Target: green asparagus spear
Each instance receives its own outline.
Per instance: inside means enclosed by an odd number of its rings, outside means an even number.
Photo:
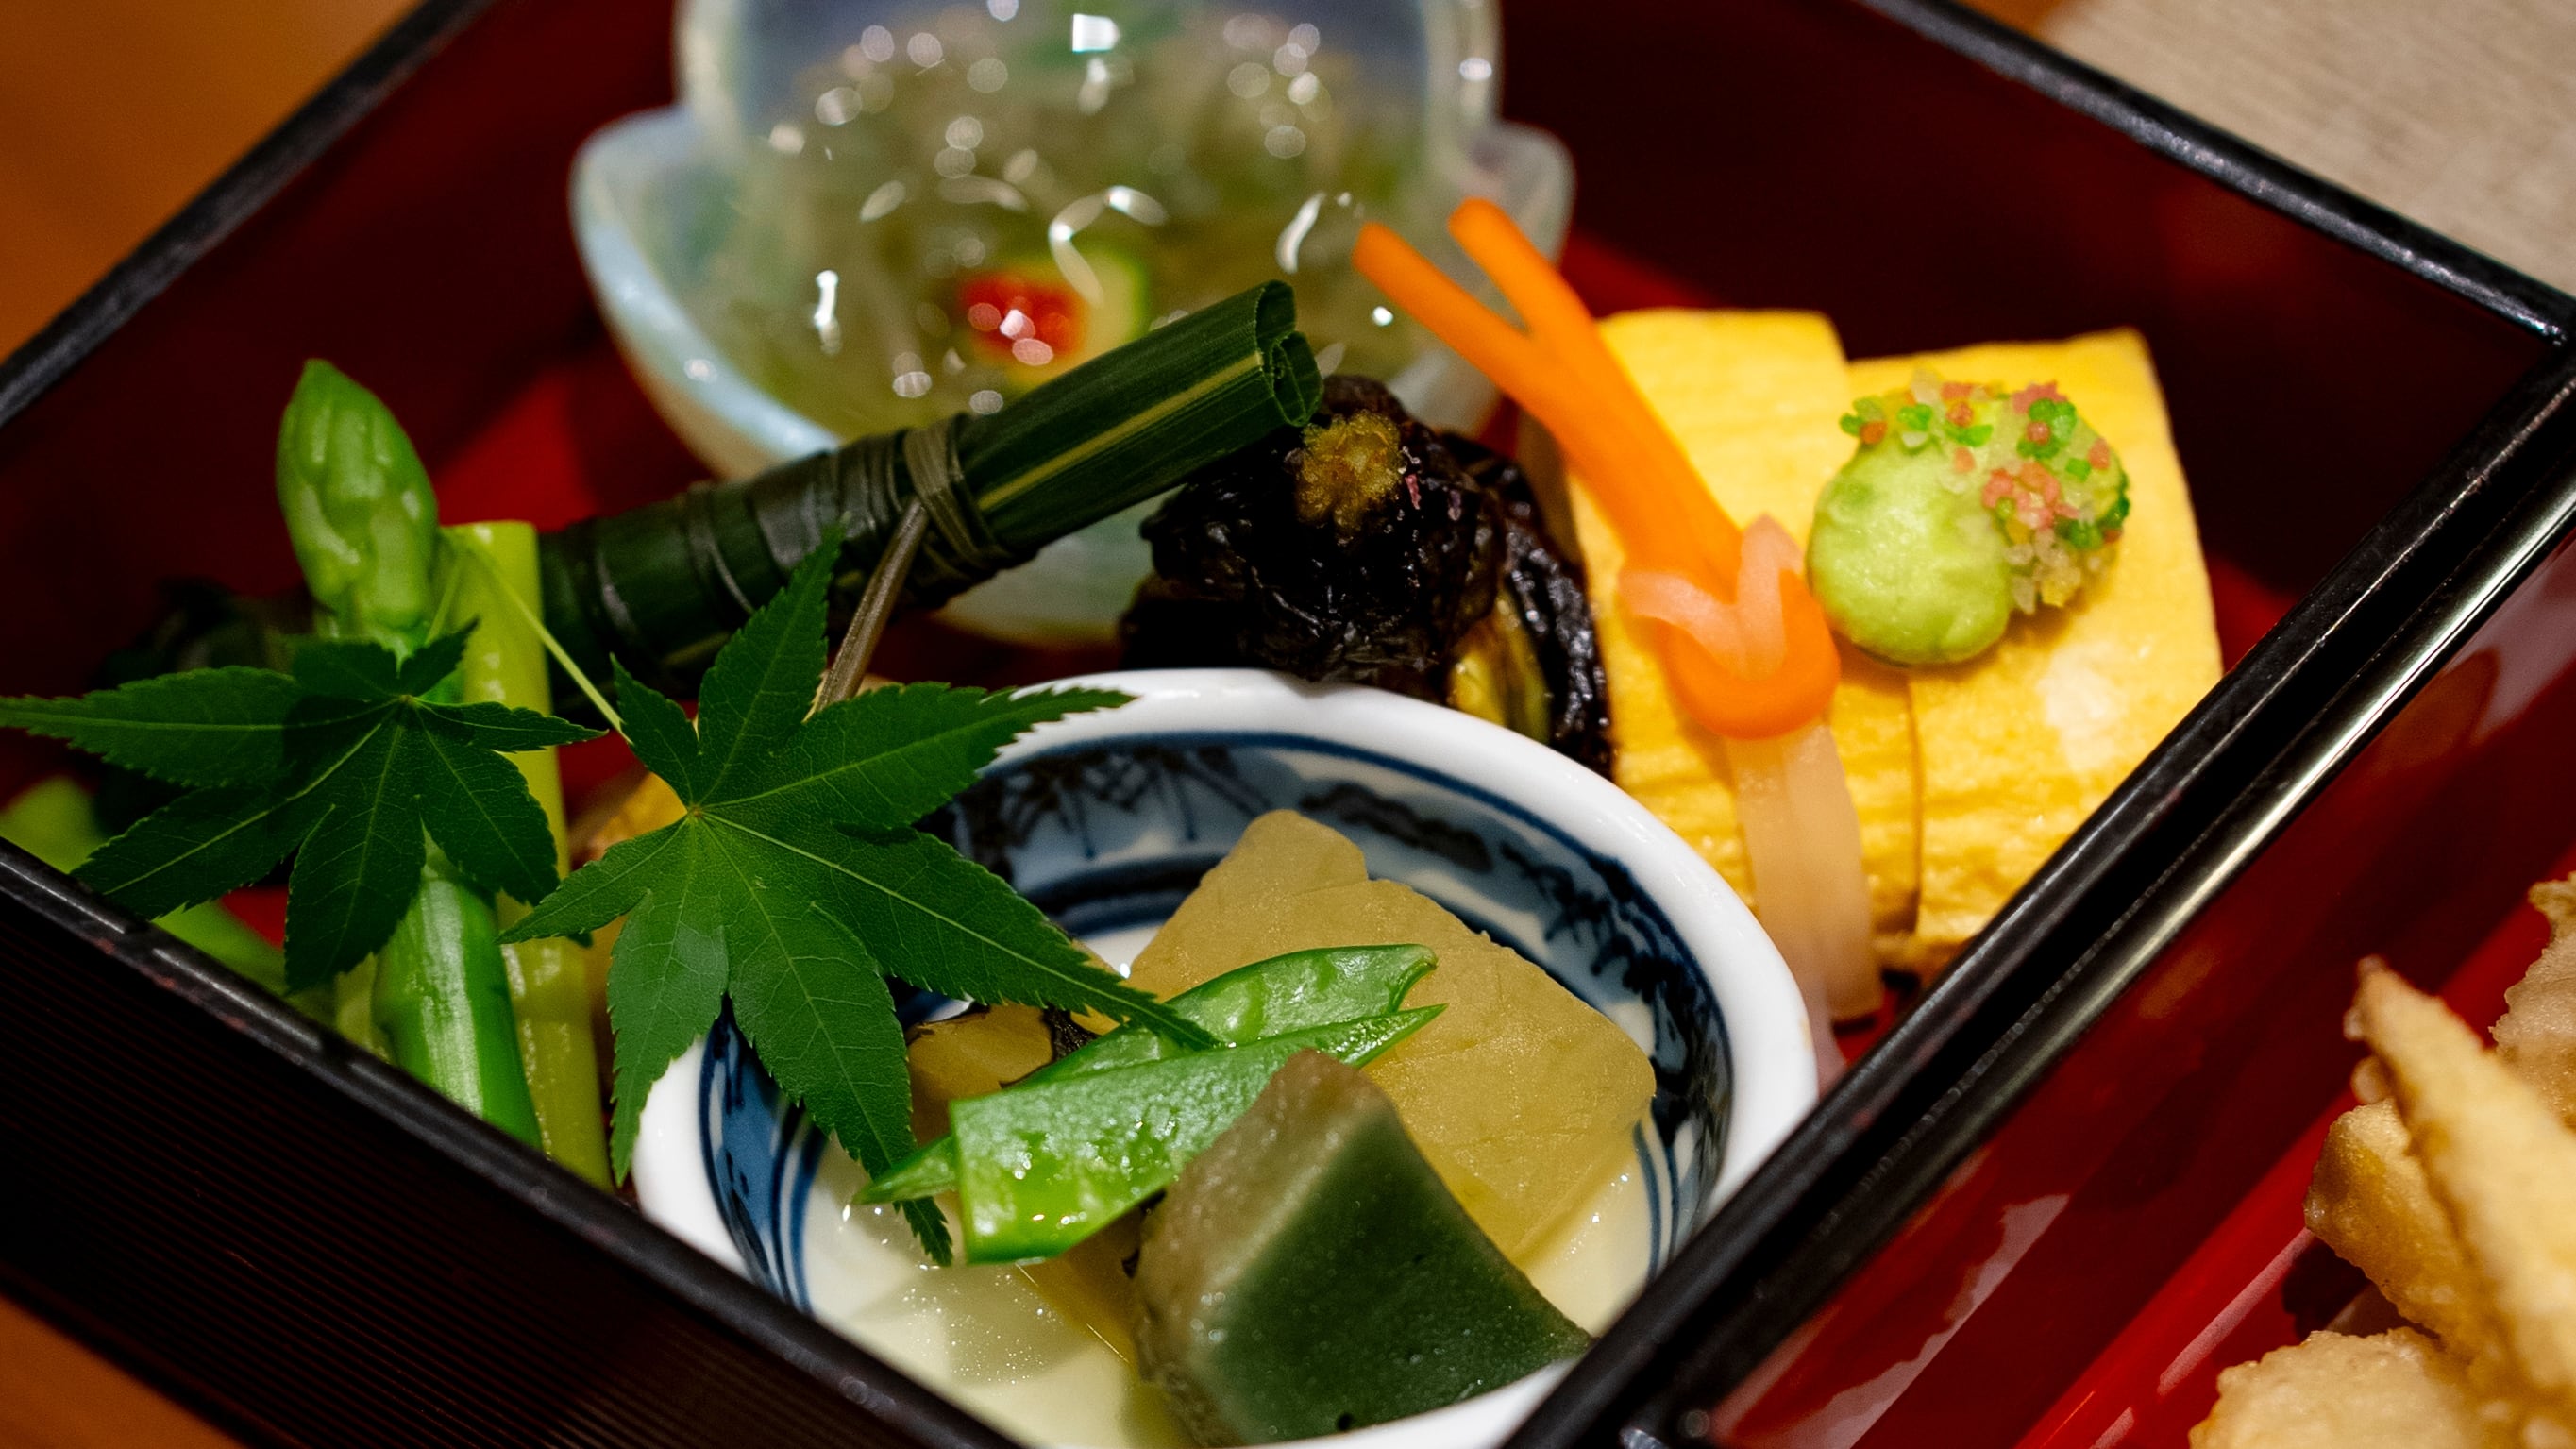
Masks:
[[[369,639],[406,658],[429,641],[439,610],[441,544],[430,481],[403,431],[379,399],[327,363],[309,361],[281,425],[277,460],[279,501],[316,606],[316,631],[327,637]],[[373,1015],[398,1064],[444,1095],[533,1146],[541,1139],[519,1054],[507,978],[490,901],[474,891],[434,845],[423,867],[420,889],[375,961]],[[458,689],[452,677],[433,693],[452,695]]]
[[[69,776],[54,776],[29,787],[0,811],[0,835],[59,870],[71,872],[106,842],[88,792]],[[217,902],[207,902],[162,916],[156,923],[177,938],[195,946],[320,1021],[330,1019],[331,996],[327,988],[286,994],[283,954],[277,948]]]
[[[548,938],[503,946],[522,1065],[533,1101],[542,1145],[549,1157],[605,1188],[610,1181],[593,1024],[594,993],[585,951],[570,939]],[[457,673],[466,702],[490,701],[547,713],[551,705],[547,655],[529,618],[539,594],[536,533],[526,522],[490,522],[446,529],[455,583],[452,616],[478,620]],[[553,749],[511,755],[545,814],[555,842],[558,874],[570,871],[569,847],[559,770]],[[496,902],[496,920],[505,929],[527,915],[528,906],[505,895]]]
[[[543,1145],[521,1061],[509,987],[491,902],[460,880],[443,854],[433,844],[417,896],[378,955],[373,1015],[389,1041],[396,1062],[458,1103],[532,1145]]]

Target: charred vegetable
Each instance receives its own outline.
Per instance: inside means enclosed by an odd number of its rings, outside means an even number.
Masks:
[[[1526,478],[1512,461],[1460,436],[1436,432],[1412,418],[1380,383],[1337,375],[1325,381],[1323,406],[1305,426],[1283,428],[1196,473],[1144,526],[1157,566],[1121,627],[1130,667],[1251,664],[1314,679],[1362,682],[1450,705],[1515,728],[1600,771],[1610,764],[1606,687],[1580,569],[1549,537]]]

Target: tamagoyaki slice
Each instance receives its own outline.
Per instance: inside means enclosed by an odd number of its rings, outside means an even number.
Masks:
[[[1852,363],[1845,391],[1855,398],[1906,386],[1920,369],[1948,380],[2024,385],[2052,381],[2116,449],[2129,474],[2131,510],[2105,572],[2064,608],[2015,618],[1993,650],[1965,664],[1907,670],[1921,778],[1921,870],[1912,955],[1924,965],[1939,964],[1973,936],[2213,685],[2222,671],[2211,596],[2188,493],[2149,353],[2139,334],[2124,328],[2058,342],[1988,344],[1949,351]]]

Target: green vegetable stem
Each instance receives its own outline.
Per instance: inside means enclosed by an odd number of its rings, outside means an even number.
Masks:
[[[1395,1012],[1412,987],[1437,964],[1433,952],[1417,944],[1308,949],[1265,959],[1219,975],[1168,1001],[1168,1007],[1228,1046]],[[1139,1065],[1171,1056],[1173,1045],[1147,1027],[1126,1026],[1102,1036],[1015,1083],[1013,1090],[1081,1075]],[[958,1142],[953,1134],[923,1147],[871,1180],[861,1200],[880,1204],[924,1198],[958,1186]]]
[[[549,1157],[604,1188],[609,1178],[593,1019],[594,995],[586,952],[569,940],[550,938],[502,946],[522,1066],[532,1098],[542,1145]],[[446,528],[456,616],[477,620],[456,677],[464,699],[546,712],[551,704],[547,658],[532,613],[538,594],[537,542],[534,528],[523,522],[488,522]],[[510,755],[546,817],[558,873],[570,871],[569,844],[558,763],[550,748]],[[505,929],[528,915],[528,905],[505,895],[496,902],[497,923]]]
[[[328,638],[367,640],[390,649],[398,665],[428,646],[437,606],[440,543],[435,498],[425,471],[397,421],[377,398],[326,362],[309,361],[282,422],[278,450],[278,495],[295,551],[315,600],[317,632]],[[398,1064],[460,1105],[534,1146],[541,1142],[511,1007],[508,977],[489,896],[474,889],[443,850],[428,850],[410,901],[374,961],[373,1016]],[[456,702],[451,666],[424,683],[428,700]],[[290,901],[290,946],[296,923]]]
[[[53,776],[30,787],[0,811],[0,837],[20,846],[56,869],[69,872],[78,868],[105,843],[89,793],[68,776]],[[329,1020],[331,1008],[330,992],[319,988],[291,994],[286,991],[283,952],[218,903],[203,902],[159,918],[156,923],[175,937],[207,953],[317,1019]]]
[[[1059,1255],[1171,1184],[1185,1166],[1250,1107],[1279,1068],[1300,1050],[1318,1050],[1351,1066],[1364,1065],[1423,1026],[1444,1008],[1433,1006],[1275,1036],[1233,1048],[1201,1051],[1114,1070],[1082,1074],[960,1101],[951,1106],[959,1158],[958,1187],[968,1261],[1005,1262]]]
[[[492,902],[463,883],[442,853],[432,849],[416,895],[377,956],[373,1017],[388,1039],[394,1061],[478,1116],[533,1145],[543,1145],[520,1057],[508,979],[501,957]]]

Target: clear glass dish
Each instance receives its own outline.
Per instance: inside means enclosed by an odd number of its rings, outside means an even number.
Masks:
[[[1490,8],[1472,0],[1292,0],[1258,11],[1125,0],[990,0],[981,6],[829,0],[692,0],[677,20],[681,103],[619,121],[583,148],[572,203],[584,265],[621,349],[672,427],[718,472],[743,473],[856,436],[1003,406],[1020,392],[1168,318],[1274,276],[1292,282],[1319,362],[1386,378],[1419,414],[1448,426],[1474,427],[1494,398],[1484,379],[1388,308],[1346,262],[1360,220],[1383,219],[1469,278],[1440,224],[1462,196],[1492,196],[1551,251],[1561,242],[1571,201],[1571,163],[1551,137],[1493,119],[1498,42]],[[1001,638],[1049,644],[1105,640],[1149,565],[1137,510],[1110,518],[952,604],[951,620]]]

